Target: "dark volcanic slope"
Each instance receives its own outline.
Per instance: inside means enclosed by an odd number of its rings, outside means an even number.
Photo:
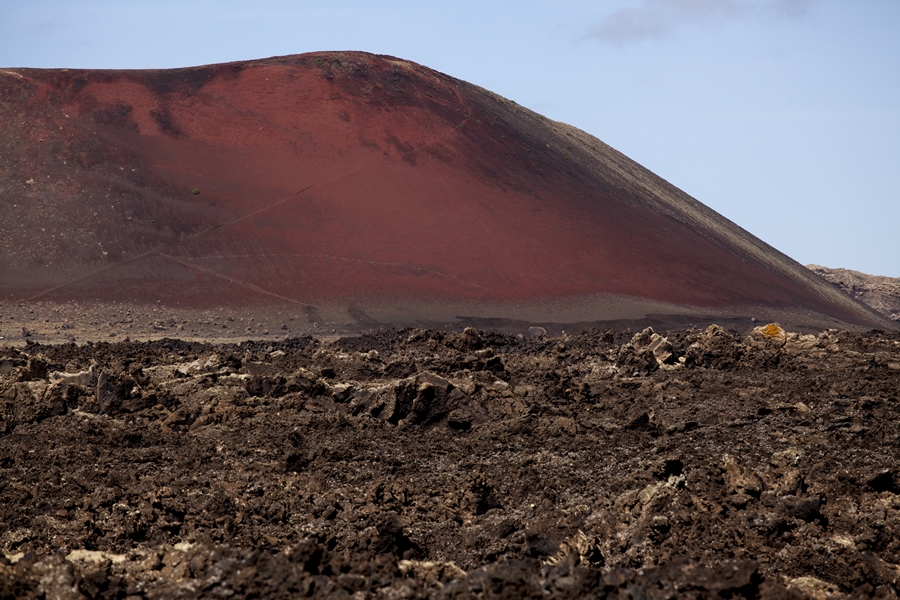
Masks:
[[[0,299],[127,301],[201,306],[282,302],[349,308],[361,321],[376,306],[426,318],[439,304],[451,313],[491,305],[489,316],[522,317],[522,305],[579,305],[580,315],[602,320],[611,294],[715,311],[745,307],[800,310],[855,324],[883,326],[887,321],[672,186],[587,134],[544,118],[477,87],[403,60],[359,53],[322,53],[185,69],[158,71],[0,70],[0,195]]]

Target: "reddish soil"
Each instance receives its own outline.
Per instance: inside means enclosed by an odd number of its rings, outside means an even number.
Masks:
[[[587,303],[588,321],[608,319],[603,304],[583,299],[609,295],[694,307],[718,313],[751,307],[760,318],[780,309],[810,311],[815,323],[891,327],[885,318],[841,294],[780,253],[587,134],[547,119],[474,86],[401,59],[357,53],[321,53],[164,71],[0,70],[0,192],[6,200],[0,220],[0,299],[10,302],[61,301],[148,303],[195,308],[251,306],[276,302],[322,310],[331,307],[363,317],[375,306],[389,306],[427,321],[434,302],[452,305],[451,313],[510,319],[521,303]]]
[[[0,347],[0,598],[582,598],[896,598],[900,583],[900,397],[900,334],[828,332],[803,336],[769,325],[744,336],[715,327],[639,334],[593,331],[573,336],[528,338],[468,331],[390,330],[327,342],[309,338],[210,345],[176,340]]]

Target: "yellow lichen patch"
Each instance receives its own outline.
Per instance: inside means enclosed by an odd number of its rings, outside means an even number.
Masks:
[[[762,332],[766,337],[771,338],[779,338],[784,337],[785,333],[784,329],[780,325],[776,323],[770,323],[762,328]]]
[[[782,346],[786,343],[787,337],[786,331],[777,323],[770,323],[768,325],[757,327],[751,332],[750,338],[766,346],[774,345],[778,346]]]

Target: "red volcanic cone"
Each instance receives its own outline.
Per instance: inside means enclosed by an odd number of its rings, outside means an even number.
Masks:
[[[885,321],[783,255],[585,132],[549,120],[482,89],[401,59],[357,53],[319,53],[194,68],[158,71],[0,70],[0,182],[4,209],[0,217],[0,298],[7,300],[71,300],[146,302],[200,306],[293,303],[363,321],[451,320],[458,315],[549,321],[592,321],[657,312],[676,314],[807,314],[812,321],[884,326]]]

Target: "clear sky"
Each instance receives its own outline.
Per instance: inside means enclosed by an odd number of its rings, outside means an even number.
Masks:
[[[0,67],[164,68],[196,65],[323,50],[360,50],[402,57],[485,87],[551,118],[573,124],[608,143],[798,261],[900,277],[900,0],[709,0],[401,1],[175,0],[0,0]]]

